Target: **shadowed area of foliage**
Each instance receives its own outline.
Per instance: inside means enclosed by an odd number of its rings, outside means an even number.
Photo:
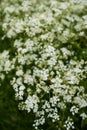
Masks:
[[[0,130],[26,130],[24,129],[29,130],[35,130],[32,127],[33,117],[32,113],[28,114],[26,111],[22,111],[18,110],[17,101],[13,100],[15,99],[14,94],[14,92],[11,86],[9,86],[9,83],[7,79],[5,79],[4,83],[1,85],[4,87],[0,87]]]

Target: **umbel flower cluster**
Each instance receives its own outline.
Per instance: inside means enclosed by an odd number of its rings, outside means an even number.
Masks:
[[[83,1],[65,0],[67,1],[61,0],[2,0],[1,4],[2,20],[1,26],[3,33],[2,40],[2,44],[6,42],[9,46],[9,48],[3,50],[0,54],[0,76],[1,86],[7,76],[10,84],[8,85],[12,86],[15,92],[15,99],[20,101],[18,106],[20,110],[27,110],[28,113],[32,111],[35,116],[35,119],[33,125],[36,130],[44,130],[45,127],[49,126],[58,130],[69,130],[76,129],[76,121],[80,118],[84,121],[87,117],[87,110],[86,112],[87,104],[87,94],[86,89],[82,83],[86,80],[87,76],[87,63],[86,59],[78,56],[79,50],[80,45],[84,46],[87,41],[87,3]]]

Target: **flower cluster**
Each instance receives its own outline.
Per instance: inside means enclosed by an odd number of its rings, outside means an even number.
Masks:
[[[86,80],[87,72],[87,61],[82,58],[78,58],[77,53],[73,47],[76,43],[78,47],[81,44],[85,44],[87,38],[86,34],[87,30],[87,14],[86,16],[87,11],[86,6],[87,8],[87,3],[79,3],[73,0],[66,0],[66,2],[62,1],[54,0],[43,1],[35,0],[22,0],[16,1],[10,0],[3,0],[1,3],[1,9],[3,12],[3,18],[2,29],[4,33],[2,40],[9,39],[11,46],[12,47],[0,53],[0,79],[4,80],[5,76],[8,76],[10,84],[13,88],[15,92],[15,96],[16,100],[19,100],[19,106],[18,104],[19,109],[26,110],[35,114],[35,119],[33,124],[34,128],[38,130],[42,130],[45,124],[49,126],[53,124],[57,130],[61,130],[65,129],[68,130],[75,129],[74,122],[74,118],[77,114],[83,119],[87,118],[87,113],[83,111],[87,106],[87,93],[85,92],[85,88],[81,83],[81,81]]]

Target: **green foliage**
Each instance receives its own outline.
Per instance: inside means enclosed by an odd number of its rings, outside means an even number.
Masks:
[[[0,86],[0,130],[26,130],[24,129],[29,130],[35,130],[32,127],[33,118],[34,118],[33,114],[32,113],[28,114],[26,111],[22,111],[18,109],[18,105],[17,101],[13,100],[15,99],[14,94],[14,92],[11,86],[9,86],[9,84],[8,79],[5,79],[4,83],[3,83],[1,88]]]

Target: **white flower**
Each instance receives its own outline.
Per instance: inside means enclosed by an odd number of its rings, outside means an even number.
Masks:
[[[17,71],[16,72],[17,77],[18,76],[22,76],[23,74],[23,70],[19,70]]]
[[[60,8],[65,9],[69,6],[69,3],[67,2],[62,3],[60,4]]]
[[[68,117],[68,118],[65,122],[64,126],[66,129],[67,130],[74,129],[75,127],[74,128],[74,123],[70,117]]]
[[[87,118],[87,114],[83,113],[82,114],[81,112],[80,117],[82,117],[83,120]]]
[[[24,83],[26,83],[32,85],[34,84],[34,79],[31,75],[26,73],[25,75],[24,73]]]
[[[61,50],[63,54],[65,57],[72,54],[72,52],[71,52],[66,48],[61,48]]]
[[[51,102],[52,106],[56,106],[58,102],[60,99],[59,100],[57,96],[52,96],[54,97],[50,98],[50,104]]]
[[[32,109],[34,113],[36,113],[38,109],[38,104],[39,100],[37,96],[35,95],[31,96],[29,95],[26,100],[25,103],[26,107],[25,108],[29,113]]]
[[[23,91],[25,88],[24,84],[23,86],[22,84],[19,88],[19,91]]]
[[[74,103],[78,104],[80,108],[82,108],[87,107],[87,100],[86,100],[81,97],[74,97]]]
[[[18,84],[15,83],[13,86],[13,88],[17,93],[18,91]]]
[[[24,23],[21,19],[21,21],[17,21],[15,25],[15,30],[18,34],[19,33],[24,29]]]
[[[72,115],[76,115],[74,114],[78,113],[79,108],[75,106],[72,106],[70,110],[70,113],[71,111]]]
[[[7,33],[7,37],[10,38],[15,36],[16,34],[14,30],[12,29],[10,29]]]

